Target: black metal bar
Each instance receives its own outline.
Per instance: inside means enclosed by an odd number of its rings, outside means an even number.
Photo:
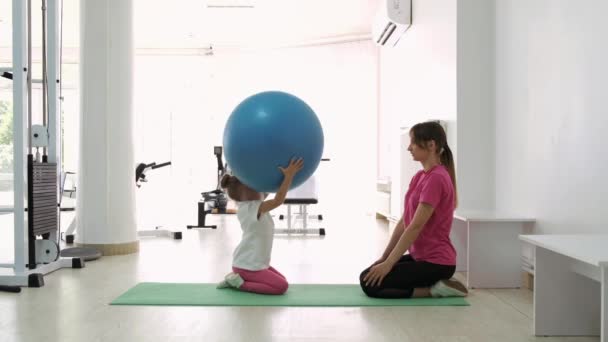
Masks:
[[[19,293],[21,292],[21,288],[18,286],[14,286],[0,285],[0,291],[6,292]]]
[[[34,173],[33,169],[34,167],[33,163],[34,163],[32,154],[28,154],[27,159],[28,170],[27,175],[27,182],[28,190],[27,188],[28,218],[27,240],[28,248],[28,262],[27,267],[30,269],[36,269],[35,245],[34,224]]]
[[[157,165],[152,166],[152,169],[155,169],[171,165],[171,161],[167,161],[169,162],[165,162]]]
[[[205,210],[205,202],[203,201],[199,201],[198,204],[198,220],[197,225],[187,225],[187,229],[198,228],[207,228],[216,229],[218,225],[206,225],[206,215],[212,212],[212,210]]]

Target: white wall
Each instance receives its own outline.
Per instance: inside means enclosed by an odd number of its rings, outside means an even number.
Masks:
[[[388,177],[399,160],[399,128],[430,119],[438,119],[454,122],[456,117],[456,2],[440,0],[420,0],[413,2],[413,25],[401,38],[400,42],[393,48],[385,47],[380,50],[379,113],[379,158],[378,177]],[[454,146],[454,140],[449,143]]]
[[[608,2],[601,0],[590,0],[579,2],[560,0],[511,0],[496,2],[496,209],[525,213],[538,219],[537,230],[542,233],[607,232],[606,194],[608,189],[608,158],[606,138],[608,130],[608,108],[606,86],[608,78],[608,29],[604,15],[608,12]]]
[[[494,85],[494,1],[482,0],[458,0],[457,21],[457,147],[456,159],[457,163],[457,179],[459,203],[458,210],[468,211],[493,210],[494,204],[495,171],[494,166]]]
[[[255,51],[218,48],[213,56],[136,56],[135,105],[137,121],[137,160],[146,162],[172,160],[172,167],[149,173],[150,182],[138,189],[138,206],[140,222],[145,226],[157,224],[182,226],[196,221],[197,202],[201,192],[214,189],[216,185],[217,167],[212,146],[222,144],[223,131],[227,118],[240,101],[257,92],[268,90],[280,90],[289,92],[303,99],[315,110],[323,126],[325,137],[324,157],[332,158],[330,162],[322,162],[319,167],[319,204],[322,209],[332,207],[324,212],[335,217],[342,214],[339,210],[361,213],[372,211],[376,160],[376,76],[377,55],[371,41],[287,49],[260,49]],[[345,194],[356,194],[357,201],[344,201]]]

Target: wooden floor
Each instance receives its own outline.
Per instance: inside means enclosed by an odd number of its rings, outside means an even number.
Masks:
[[[532,309],[532,292],[523,289],[505,290],[474,290],[468,299],[470,307],[374,307],[352,308],[226,307],[146,307],[108,306],[109,302],[140,281],[175,282],[218,282],[230,268],[232,250],[239,241],[240,228],[234,216],[216,216],[210,220],[220,225],[217,230],[184,230],[183,241],[154,238],[142,240],[140,254],[105,258],[89,263],[81,270],[60,270],[45,278],[46,286],[39,289],[25,289],[19,294],[0,293],[0,341],[296,341],[414,341],[418,342],[519,341],[599,341],[599,338],[585,337],[544,338],[531,335]],[[276,237],[272,265],[285,274],[291,283],[357,283],[359,272],[379,256],[388,238],[388,227],[369,213],[358,216],[348,213],[333,216],[324,212],[327,237]],[[0,247],[4,248],[9,241],[2,239]]]

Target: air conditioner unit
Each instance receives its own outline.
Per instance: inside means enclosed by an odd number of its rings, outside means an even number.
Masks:
[[[401,37],[409,28],[412,22],[412,0],[382,0],[382,3],[376,15],[372,29],[372,35],[376,44],[380,46],[395,46]]]

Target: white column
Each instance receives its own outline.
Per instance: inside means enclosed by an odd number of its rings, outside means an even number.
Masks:
[[[601,267],[601,342],[608,342],[608,265],[602,264]]]
[[[113,245],[136,244],[137,236],[135,209],[134,151],[132,98],[133,76],[133,30],[132,26],[133,12],[132,0],[87,0],[81,2],[81,53],[80,58],[81,76],[80,157],[78,173],[77,218],[77,243],[88,245]]]
[[[47,64],[48,102],[48,129],[50,137],[48,151],[48,161],[57,163],[57,181],[61,182],[62,164],[61,166],[62,154],[62,138],[61,134],[62,128],[60,102],[59,94],[61,78],[60,71],[60,22],[61,0],[47,0],[47,26],[46,30],[47,36]],[[56,240],[58,231],[52,231],[49,239]],[[57,196],[61,196],[59,187]]]
[[[61,7],[60,0],[48,0],[47,3],[47,58],[48,96],[49,118],[48,124],[50,137],[48,150],[49,162],[58,162],[58,176],[61,176],[61,161],[61,117],[59,93],[60,83],[60,37],[60,16]]]
[[[28,59],[27,48],[27,7],[25,1],[13,0],[12,5],[13,35],[12,39],[13,43],[13,120],[14,190],[14,269],[16,273],[24,273],[27,256],[27,248],[26,227],[24,211],[25,207],[26,178],[27,131],[26,133],[28,111],[27,92]]]

